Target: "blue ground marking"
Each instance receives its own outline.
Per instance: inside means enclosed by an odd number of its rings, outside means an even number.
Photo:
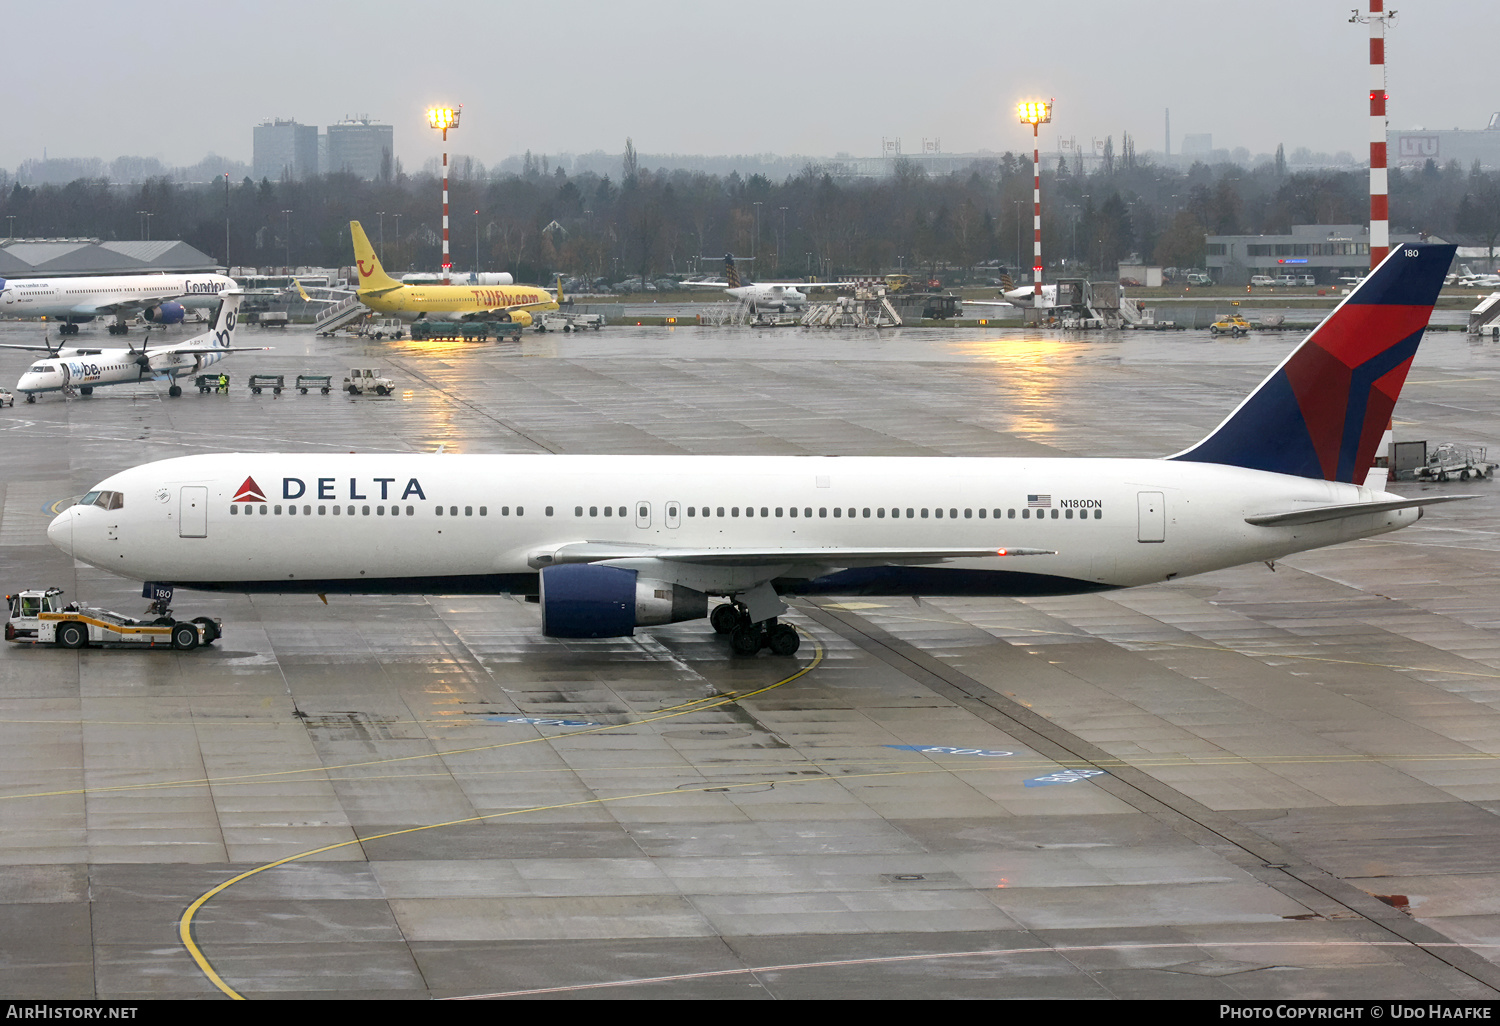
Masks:
[[[1040,777],[1026,780],[1024,783],[1027,788],[1071,783],[1097,776],[1105,775],[1106,771],[1095,769],[1085,769],[1077,770],[1070,769],[1060,771]]]
[[[505,716],[484,717],[489,722],[515,724],[578,727],[590,727],[603,725],[596,722],[582,720],[538,717]]]
[[[884,745],[889,748],[933,754],[962,755],[969,756],[998,757],[1013,756],[1016,752],[1001,750],[989,750],[940,746],[908,745]]]

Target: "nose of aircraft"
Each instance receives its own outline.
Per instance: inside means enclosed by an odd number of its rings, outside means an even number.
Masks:
[[[76,515],[76,508],[70,508],[57,515],[48,526],[47,535],[50,542],[56,547],[65,553],[73,555],[74,528],[73,520]]]

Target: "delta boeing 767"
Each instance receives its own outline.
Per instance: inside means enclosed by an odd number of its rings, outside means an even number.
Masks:
[[[1452,245],[1401,245],[1214,430],[1185,451],[1161,459],[906,458],[248,453],[194,455],[150,463],[113,474],[49,525],[49,539],[76,559],[144,582],[208,590],[333,593],[512,593],[538,597],[543,633],[554,637],[627,637],[638,627],[704,617],[712,596],[728,597],[711,619],[738,652],[796,652],[798,632],[777,620],[785,595],[1008,595],[1077,593],[1149,584],[1380,534],[1414,523],[1425,505],[1459,496],[1405,498],[1364,483],[1454,253]]]

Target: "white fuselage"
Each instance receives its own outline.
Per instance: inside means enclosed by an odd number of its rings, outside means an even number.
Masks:
[[[939,561],[928,567],[825,560],[783,567],[774,574],[779,591],[885,594],[1004,594],[1082,591],[1138,585],[1250,562],[1389,531],[1416,521],[1421,512],[1407,509],[1297,526],[1251,526],[1247,516],[1393,497],[1366,488],[1213,464],[1157,460],[1089,459],[605,456],[386,454],[378,455],[218,454],[174,458],[118,472],[95,487],[120,494],[118,508],[76,505],[53,520],[48,537],[78,559],[127,577],[186,586],[279,591],[535,591],[536,554],[579,542],[696,549],[1040,548],[1056,554]],[[729,595],[745,586],[744,568],[698,568],[693,588]]]
[[[156,274],[34,279],[6,279],[0,295],[0,317],[86,318],[112,314],[121,307],[130,307],[132,312],[170,301],[189,307],[203,308],[217,305],[222,291],[236,287],[233,279],[217,274]]]
[[[724,290],[730,295],[760,310],[773,310],[779,312],[784,312],[804,310],[808,304],[807,296],[796,288],[784,285],[748,285]]]
[[[141,351],[114,348],[99,350],[87,355],[69,355],[66,349],[61,356],[35,361],[21,376],[14,391],[29,394],[37,394],[69,388],[92,387],[147,382],[161,378],[177,378],[191,375],[222,359],[227,353],[182,354],[166,350],[148,351],[149,371],[137,362]]]
[[[37,360],[21,375],[14,389],[32,401],[36,394],[67,389],[82,389],[121,384],[135,384],[156,380],[172,380],[193,374],[217,362],[234,350],[234,337],[242,294],[233,290],[215,303],[219,307],[210,330],[194,337],[168,344],[138,348],[65,348],[46,358]]]

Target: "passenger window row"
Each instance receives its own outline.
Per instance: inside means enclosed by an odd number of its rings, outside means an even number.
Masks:
[[[911,519],[959,519],[989,519],[1017,519],[1017,509],[984,509],[932,508],[893,508],[818,507],[817,518]],[[814,518],[813,507],[757,507],[689,507],[685,508],[687,517],[774,518]],[[317,516],[332,515],[387,515],[387,506],[319,506],[315,508]],[[1023,508],[1019,510],[1019,519],[1056,519],[1075,519],[1075,509],[1039,509]],[[283,515],[283,505],[232,503],[230,515],[240,515],[242,506],[248,516],[257,509],[261,515]],[[475,516],[476,506],[459,506],[435,506],[436,516]],[[1102,520],[1102,508],[1076,510],[1077,520]],[[604,517],[628,517],[628,507],[602,507]],[[102,493],[104,500],[94,500],[100,505],[113,501],[109,508],[120,508],[119,493]],[[501,506],[499,516],[524,516],[524,507]],[[284,515],[299,515],[299,506],[287,504]],[[402,506],[390,505],[389,516],[402,516]],[[300,515],[314,515],[314,506],[300,506]],[[599,518],[601,507],[587,507],[589,517]],[[488,506],[478,506],[477,516],[488,517]],[[575,506],[574,517],[584,517],[585,507]],[[404,506],[404,516],[415,516],[415,507]],[[544,515],[553,516],[553,507],[548,506]]]
[[[938,519],[974,519],[977,510],[966,508],[961,511],[957,508],[904,508],[891,508],[819,507],[816,514],[818,518],[875,518]],[[685,509],[688,517],[757,517],[757,507],[689,507]],[[761,518],[775,517],[810,518],[814,516],[813,508],[781,507],[759,507],[758,514]],[[977,519],[1017,519],[1017,509],[978,509]],[[1051,519],[1075,519],[1075,509],[1069,508],[1064,510],[1050,509]],[[1031,519],[1033,509],[1023,507],[1020,511],[1020,519]],[[1090,510],[1082,509],[1076,511],[1078,519],[1089,519]],[[1102,508],[1093,508],[1091,517],[1096,520],[1102,519]],[[1037,508],[1035,517],[1042,520],[1050,511]]]
[[[387,509],[386,505],[340,506],[317,505],[315,515],[322,516],[360,515],[399,516],[403,513],[402,506],[392,505]],[[240,515],[242,506],[247,517],[257,510],[262,515],[299,515],[309,516],[314,515],[314,507],[310,505],[297,506],[290,503],[284,510],[282,505],[234,503],[230,507],[230,515]],[[407,504],[404,508],[404,515],[410,517],[415,516],[415,507]],[[474,507],[464,507],[465,515],[473,515]],[[487,507],[480,506],[479,516],[487,516]],[[458,507],[450,507],[451,515],[458,516]],[[443,508],[437,507],[437,513],[442,516]]]

